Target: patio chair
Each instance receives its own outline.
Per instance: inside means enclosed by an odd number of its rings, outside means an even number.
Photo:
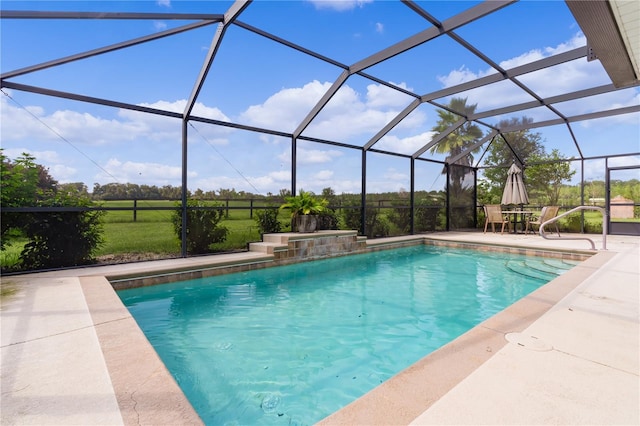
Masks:
[[[509,229],[509,220],[501,212],[501,205],[485,205],[484,208],[486,218],[485,223],[484,229],[484,233],[486,233],[488,225],[491,224],[492,230],[495,234],[495,224],[502,224],[501,233],[502,234],[506,225],[508,231]]]
[[[559,210],[559,206],[546,206],[542,208],[539,217],[532,216],[528,218],[526,223],[525,234],[530,230],[533,234],[533,225],[540,227],[541,224],[557,216]],[[552,224],[555,228],[556,232],[560,237],[558,226],[556,221]]]

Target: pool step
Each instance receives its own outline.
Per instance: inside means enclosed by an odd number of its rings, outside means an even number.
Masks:
[[[561,259],[545,258],[543,262],[546,264],[558,269],[565,270],[565,271],[571,269],[582,262],[578,261],[565,259]]]
[[[269,254],[273,254],[280,251],[287,251],[288,247],[285,243],[285,246],[278,242],[268,242],[262,241],[264,242],[253,242],[249,244],[249,251],[253,252],[257,252]]]
[[[580,262],[569,261],[557,259],[550,259],[529,259],[522,261],[509,260],[506,264],[507,269],[519,274],[533,278],[547,281],[551,280],[567,271]]]

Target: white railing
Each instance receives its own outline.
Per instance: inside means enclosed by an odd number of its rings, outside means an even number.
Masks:
[[[574,208],[564,213],[542,223],[539,228],[539,233],[543,238],[551,240],[556,240],[560,239],[565,240],[586,240],[590,242],[592,250],[596,250],[594,241],[592,239],[585,237],[558,237],[546,236],[544,232],[544,227],[549,224],[553,223],[566,216],[577,211],[586,210],[594,210],[599,211],[603,214],[602,227],[602,250],[606,250],[606,240],[608,221],[608,213],[604,208],[595,206],[587,206],[583,205]]]

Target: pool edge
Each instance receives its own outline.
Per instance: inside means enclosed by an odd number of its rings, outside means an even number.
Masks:
[[[509,332],[521,331],[550,308],[598,268],[583,267],[584,263],[575,267],[479,325],[463,335],[409,367],[344,408],[320,421],[319,424],[389,424],[408,423],[489,358],[505,344],[504,335]],[[514,253],[532,256],[541,256],[583,260],[598,253],[591,251],[524,247],[450,240],[422,235],[409,238],[397,238],[372,241],[368,246],[368,252],[425,244],[430,245]],[[136,323],[136,336],[132,336],[140,347],[137,352],[153,351],[153,361],[158,360],[172,385],[178,386]],[[558,297],[550,297],[555,293],[549,291],[548,285],[567,280],[576,280],[574,285],[565,289]],[[424,376],[425,372],[432,377],[439,377],[430,389],[419,398],[414,398],[421,383],[425,383]],[[128,390],[116,388],[117,384],[131,379],[119,377],[119,369],[108,366],[117,395]],[[510,321],[519,320],[521,326],[500,332],[501,315],[509,315]],[[215,270],[218,274],[221,268],[229,268],[231,273],[238,270],[232,263],[228,262],[218,268],[202,268],[198,271]],[[474,368],[460,368],[460,361],[468,357],[480,362],[476,364],[467,364]],[[259,262],[259,266],[254,264],[246,269],[279,266],[278,262]],[[533,297],[546,288],[543,302],[530,303]],[[182,394],[183,399],[175,409],[181,412],[185,403],[191,407],[186,397]],[[588,270],[589,274],[579,279],[577,270]],[[129,401],[124,397],[123,410],[131,410]],[[112,287],[115,304],[123,304]],[[185,271],[179,270],[176,275],[186,278]],[[98,338],[109,337],[104,333],[98,332]],[[109,365],[110,355],[105,352],[105,357]],[[456,371],[456,375],[448,375],[448,370]],[[413,401],[414,405],[404,406],[408,401]],[[139,392],[137,397],[144,398],[143,394]],[[408,389],[401,383],[409,383]],[[417,411],[410,406],[420,407]],[[110,344],[108,339],[103,347]],[[425,370],[424,362],[429,366]],[[454,364],[455,368],[446,367]],[[150,395],[152,401],[156,396]],[[120,288],[131,288],[127,285]],[[163,273],[163,277],[171,274]]]
[[[158,424],[203,425],[204,424],[144,334],[107,279],[101,276],[79,277],[80,282],[101,348],[123,421],[125,425]]]

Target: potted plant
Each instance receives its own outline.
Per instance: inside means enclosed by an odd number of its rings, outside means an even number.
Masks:
[[[325,211],[328,202],[326,199],[317,197],[311,192],[300,190],[299,195],[293,196],[285,197],[285,202],[280,207],[280,209],[287,209],[291,211],[292,223],[292,231],[294,228],[294,223],[298,232],[315,232],[317,225],[317,215]]]

